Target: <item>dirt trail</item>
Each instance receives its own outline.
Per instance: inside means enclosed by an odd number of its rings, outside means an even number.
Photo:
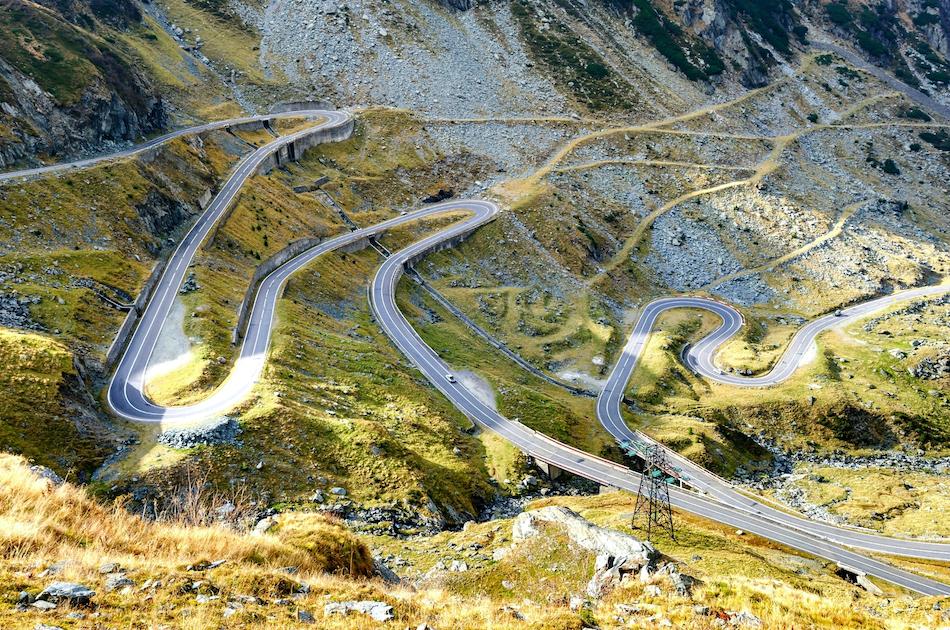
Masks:
[[[833,227],[827,232],[802,246],[768,262],[758,266],[741,270],[721,277],[704,286],[699,290],[710,290],[736,279],[769,271],[790,261],[804,254],[822,244],[839,236],[842,232],[845,224],[865,202],[857,202],[847,206],[843,209]]]
[[[604,159],[585,163],[555,168],[554,172],[564,173],[595,169],[604,166],[617,165],[640,166],[662,166],[692,168],[706,170],[752,171],[753,167],[747,167],[731,165],[699,163],[691,162],[666,160],[634,159]]]

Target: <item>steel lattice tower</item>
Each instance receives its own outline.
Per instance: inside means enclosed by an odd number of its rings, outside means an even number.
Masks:
[[[643,448],[642,456],[645,462],[644,470],[641,477],[635,509],[630,523],[634,529],[638,529],[638,520],[646,519],[645,527],[647,540],[652,542],[652,532],[654,525],[659,528],[668,529],[671,537],[675,540],[675,536],[669,494],[669,485],[675,482],[674,478],[667,473],[673,469],[666,457],[664,450],[656,445],[650,445]]]

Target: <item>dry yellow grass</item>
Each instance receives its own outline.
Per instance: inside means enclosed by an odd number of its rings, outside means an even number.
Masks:
[[[119,504],[106,506],[89,497],[83,489],[69,484],[55,486],[31,473],[21,457],[0,454],[0,554],[8,560],[68,560],[81,567],[95,568],[105,559],[151,569],[176,567],[210,558],[274,568],[293,566],[304,572],[338,571],[349,565],[350,549],[355,553],[354,573],[369,574],[368,550],[343,528],[319,517],[285,519],[275,536],[246,536],[222,526],[193,527],[187,525],[149,522],[129,513]],[[337,559],[345,554],[345,564]]]
[[[416,627],[424,623],[437,629],[512,628],[580,629],[594,619],[601,628],[652,627],[663,617],[680,627],[716,628],[715,616],[695,613],[694,604],[704,604],[712,610],[746,610],[760,617],[765,627],[876,628],[936,627],[941,623],[941,611],[933,608],[936,598],[914,598],[885,586],[888,599],[869,596],[831,575],[821,563],[751,536],[738,546],[731,530],[687,515],[677,515],[681,531],[676,540],[657,541],[664,554],[683,563],[683,570],[700,580],[691,597],[675,596],[666,585],[661,596],[651,595],[637,579],[612,593],[588,610],[570,611],[567,595],[581,589],[593,567],[591,555],[570,546],[563,534],[524,544],[506,560],[413,587],[368,579],[370,560],[367,547],[339,525],[311,513],[281,513],[277,526],[265,535],[242,534],[222,526],[209,527],[146,521],[125,511],[121,506],[101,504],[73,484],[55,486],[33,474],[21,457],[0,454],[0,628],[33,628],[39,623],[81,628],[93,623],[126,628],[299,628],[298,611],[310,612],[319,628]],[[431,538],[390,541],[385,545],[416,560],[460,553],[474,540],[485,544],[487,550],[509,543],[510,520],[475,525],[462,532],[445,532]],[[54,580],[77,581],[98,592],[89,608],[60,605],[52,612],[17,611],[13,604],[22,589],[34,594]],[[548,498],[533,505],[564,504],[605,526],[627,531],[633,498],[624,492],[592,497]],[[323,606],[331,601],[379,600],[393,607],[394,620],[384,626],[361,614],[324,616]],[[99,567],[106,562],[119,563],[134,584],[129,590],[108,592]],[[618,620],[617,604],[637,604],[645,613]],[[215,569],[191,570],[188,565],[221,558],[228,561]],[[519,594],[499,585],[503,576],[525,587]]]
[[[39,623],[83,628],[94,619],[113,627],[236,628],[298,628],[297,611],[312,611],[320,628],[374,628],[380,625],[362,614],[323,617],[323,606],[330,601],[377,600],[391,604],[399,624],[414,627],[425,621],[439,628],[525,627],[500,605],[478,596],[466,600],[437,589],[419,591],[406,587],[394,587],[370,578],[371,560],[367,546],[340,526],[317,514],[282,514],[276,527],[267,535],[243,534],[223,526],[195,526],[143,520],[117,505],[104,505],[91,498],[84,489],[67,483],[58,487],[34,474],[21,457],[0,453],[0,628],[33,628]],[[76,581],[98,592],[89,608],[60,605],[54,612],[18,611],[13,606],[21,589],[35,594],[54,580]],[[563,610],[550,611],[535,603],[522,612],[535,627],[578,628],[578,622]],[[107,562],[120,564],[135,585],[127,592],[107,592],[99,567]],[[209,560],[227,560],[214,570],[189,570],[188,566]],[[240,599],[236,612],[225,617],[226,605]],[[196,597],[199,593],[218,597],[201,604]],[[66,615],[80,615],[80,624]],[[303,583],[309,585],[309,592],[300,592]],[[46,573],[53,564],[60,569]],[[161,581],[156,587],[146,581]]]

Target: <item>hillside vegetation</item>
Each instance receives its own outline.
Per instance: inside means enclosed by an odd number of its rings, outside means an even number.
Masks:
[[[545,527],[545,536],[513,544],[511,519],[475,525],[462,532],[399,541],[381,536],[360,540],[326,517],[305,513],[283,513],[265,533],[241,533],[219,518],[218,502],[224,498],[203,492],[198,484],[183,488],[181,510],[156,523],[129,514],[119,503],[109,507],[87,496],[83,489],[49,479],[29,469],[23,459],[5,454],[0,459],[0,621],[7,628],[33,628],[38,624],[78,627],[90,622],[129,627],[161,625],[191,629],[222,625],[233,628],[301,627],[314,623],[325,629],[429,626],[456,629],[495,628],[577,629],[593,626],[611,628],[671,623],[704,629],[717,627],[717,617],[743,615],[768,627],[875,628],[940,625],[942,601],[887,592],[887,598],[868,595],[834,576],[822,562],[790,553],[749,536],[738,545],[736,533],[678,514],[678,541],[659,540],[663,563],[672,563],[691,578],[691,592],[678,593],[662,575],[624,583],[601,599],[589,600],[581,595],[593,569],[594,554],[573,544],[558,526]],[[600,524],[626,531],[632,497],[618,493],[599,497],[543,500],[528,506],[564,505]],[[17,611],[15,601],[27,602],[56,581],[77,583],[94,591],[88,603],[60,603],[47,612],[28,604]],[[392,621],[383,625],[362,613],[330,614],[325,608],[334,602],[369,600],[391,608]],[[390,560],[398,559],[413,581],[393,585],[374,577],[368,542]],[[470,570],[453,573],[431,567],[458,557],[473,565]],[[503,551],[496,560],[482,560],[497,550]]]

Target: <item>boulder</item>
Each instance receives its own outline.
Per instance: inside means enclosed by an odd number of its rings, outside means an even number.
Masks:
[[[96,592],[86,586],[77,583],[63,582],[54,582],[49,585],[37,596],[37,600],[53,603],[58,603],[65,602],[76,605],[84,604],[88,604],[92,598],[96,595]]]
[[[271,516],[260,519],[254,526],[253,533],[257,535],[263,535],[271,529],[277,524],[277,519]]]
[[[391,584],[397,584],[401,582],[401,578],[387,566],[381,557],[376,556],[374,559],[374,571],[384,582]]]
[[[162,444],[171,448],[182,449],[219,444],[239,444],[237,437],[242,433],[238,423],[234,418],[224,417],[199,426],[175,428],[168,429],[158,436],[157,441]]]
[[[63,484],[64,480],[54,471],[44,466],[38,465],[32,465],[30,468],[31,472],[38,477],[47,481],[51,486],[58,486]]]
[[[346,615],[351,612],[357,612],[365,614],[377,621],[384,622],[393,619],[392,607],[383,602],[363,600],[363,601],[334,602],[325,605],[324,610],[324,616],[336,614]]]
[[[743,628],[759,628],[763,626],[761,619],[745,611],[725,611],[731,626]]]
[[[122,589],[126,587],[134,586],[134,582],[123,573],[112,573],[107,578],[105,587],[106,591],[110,592]]]
[[[552,523],[564,528],[570,540],[579,546],[601,555],[613,558],[623,558],[625,566],[632,567],[636,565],[635,571],[645,564],[650,564],[658,555],[656,549],[648,542],[641,541],[631,535],[594,525],[568,508],[560,506],[548,506],[540,509],[521,513],[516,519],[512,531],[512,538],[515,543],[540,535],[538,524],[542,522]]]

